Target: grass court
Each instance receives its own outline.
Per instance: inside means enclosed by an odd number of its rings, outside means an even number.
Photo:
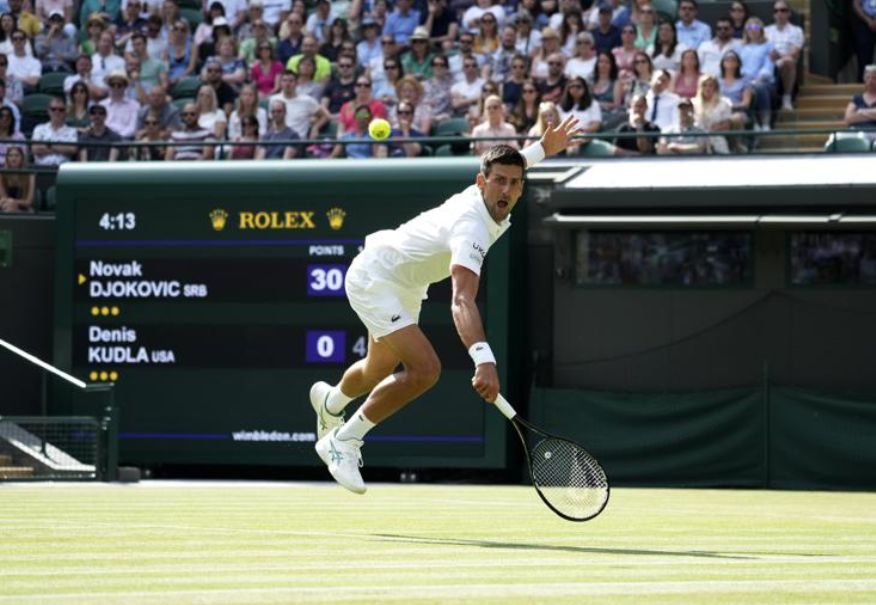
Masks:
[[[587,523],[571,523],[555,517],[528,486],[374,485],[360,498],[330,483],[147,482],[135,485],[81,484],[0,484],[0,605],[76,603],[139,605],[297,603],[618,603],[710,603],[876,603],[876,494],[729,490],[615,489],[603,515]]]

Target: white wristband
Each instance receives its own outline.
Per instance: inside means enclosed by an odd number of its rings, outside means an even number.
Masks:
[[[521,153],[525,160],[527,169],[531,168],[543,160],[546,156],[544,149],[542,146],[540,140],[534,144],[524,148]]]
[[[477,342],[470,347],[468,351],[476,366],[486,363],[491,363],[496,364],[496,360],[488,343],[484,341],[485,342]]]

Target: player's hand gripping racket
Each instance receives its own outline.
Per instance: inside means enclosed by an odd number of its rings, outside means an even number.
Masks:
[[[586,521],[600,514],[609,501],[609,484],[605,473],[597,460],[581,446],[569,440],[548,434],[523,419],[500,393],[494,403],[501,413],[510,420],[523,444],[533,484],[538,494],[548,507],[561,517],[573,521]]]

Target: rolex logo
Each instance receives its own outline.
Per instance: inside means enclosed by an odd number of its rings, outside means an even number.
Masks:
[[[326,214],[328,218],[330,226],[332,230],[340,230],[343,226],[344,219],[346,214],[345,211],[340,208],[335,207],[330,209]]]
[[[221,231],[225,228],[228,214],[224,209],[219,208],[211,211],[209,215],[213,229],[216,231]]]

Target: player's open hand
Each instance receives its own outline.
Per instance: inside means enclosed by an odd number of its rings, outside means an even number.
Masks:
[[[541,138],[541,144],[545,152],[546,156],[552,156],[566,149],[570,142],[571,138],[582,133],[583,129],[579,124],[578,119],[570,114],[562,123],[556,126],[548,128]]]
[[[492,363],[483,363],[476,366],[475,374],[472,380],[472,386],[482,398],[489,402],[494,402],[499,393],[500,387],[496,365]]]

